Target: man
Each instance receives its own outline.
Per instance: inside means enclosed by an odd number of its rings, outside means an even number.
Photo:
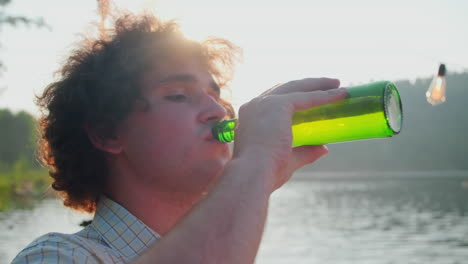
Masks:
[[[285,183],[297,169],[316,160],[328,152],[325,146],[305,146],[291,149],[291,117],[293,112],[336,101],[346,97],[345,89],[339,89],[339,80],[325,78],[294,81],[272,88],[241,107],[232,156],[227,144],[216,141],[211,134],[211,128],[216,122],[233,116],[232,106],[221,98],[221,91],[229,80],[238,49],[227,40],[213,39],[200,43],[185,39],[179,32],[174,22],[160,22],[155,17],[126,15],[117,20],[115,28],[99,39],[83,41],[82,46],[73,53],[61,71],[61,78],[47,88],[37,102],[46,110],[41,120],[42,134],[41,150],[43,160],[51,169],[50,174],[54,180],[52,187],[63,195],[65,205],[75,209],[96,213],[92,223],[77,234],[50,233],[38,238],[19,253],[12,263],[253,263],[260,243],[271,193]]]

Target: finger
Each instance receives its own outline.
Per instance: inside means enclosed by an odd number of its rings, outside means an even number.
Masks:
[[[282,94],[298,92],[304,92],[322,90],[326,90],[338,88],[341,82],[337,79],[325,78],[306,78],[306,79],[291,81],[282,85],[278,85],[267,91],[263,94],[274,94],[278,95]]]
[[[317,145],[315,146],[302,146],[293,148],[292,153],[290,168],[293,172],[294,171],[306,165],[310,164],[314,162],[320,158],[328,154],[328,149],[326,146],[322,145]]]
[[[314,107],[335,102],[339,101],[343,99],[347,96],[347,92],[346,88],[340,88],[338,89],[334,89],[326,91],[302,92],[295,93],[286,95],[284,100],[290,100],[292,103],[294,111],[299,111],[308,109]]]
[[[282,85],[284,85],[284,83],[278,83],[278,84],[274,86],[260,94],[261,95],[273,94],[272,93],[272,91],[276,89]]]
[[[279,83],[274,86],[268,89],[260,94],[261,96],[264,95],[271,94],[271,92],[275,89],[276,89],[280,86],[284,85],[284,83]]]

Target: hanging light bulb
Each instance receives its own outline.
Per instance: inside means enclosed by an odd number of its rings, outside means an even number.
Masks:
[[[445,94],[446,92],[446,79],[445,81],[446,69],[445,64],[440,64],[439,68],[438,73],[434,78],[431,83],[430,87],[426,93],[426,97],[428,102],[433,105],[438,105],[444,103],[446,100]]]

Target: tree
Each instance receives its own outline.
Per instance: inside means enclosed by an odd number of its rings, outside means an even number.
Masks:
[[[31,165],[36,166],[38,165],[35,159],[35,153],[34,153],[37,136],[35,125],[36,123],[34,118],[29,114],[23,111],[16,114],[11,113],[10,110],[0,110],[0,168],[8,168],[18,160],[22,159],[26,161]]]

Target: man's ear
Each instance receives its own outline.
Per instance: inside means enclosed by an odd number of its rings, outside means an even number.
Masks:
[[[118,136],[116,135],[110,135],[110,133],[106,133],[104,128],[101,126],[95,127],[91,127],[86,124],[84,128],[87,135],[92,144],[98,149],[105,152],[113,154],[120,154],[122,151],[122,146]]]

